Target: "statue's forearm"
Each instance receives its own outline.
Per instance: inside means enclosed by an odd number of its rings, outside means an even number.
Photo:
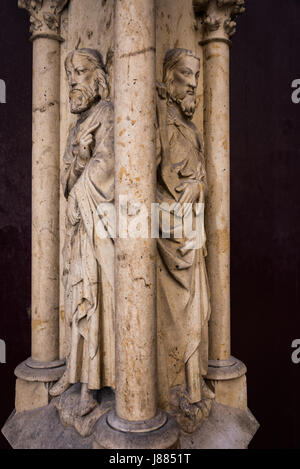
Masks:
[[[65,172],[65,176],[63,178],[63,184],[65,192],[65,197],[67,198],[71,191],[74,186],[82,174],[84,170],[85,166],[77,162],[77,158],[69,167]]]

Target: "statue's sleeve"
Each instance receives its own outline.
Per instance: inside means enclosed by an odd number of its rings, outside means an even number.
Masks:
[[[66,198],[67,200],[72,188],[75,184],[82,173],[79,169],[76,163],[76,156],[73,152],[73,143],[75,138],[76,128],[77,127],[73,127],[70,132],[68,138],[66,148],[63,159],[63,166],[61,180],[62,185],[65,198]]]
[[[88,178],[98,192],[108,201],[114,200],[114,165],[115,161],[114,156],[114,121],[113,106],[110,102],[105,108],[101,117],[101,125],[97,130],[95,134],[95,147],[92,158],[87,169],[88,174]]]

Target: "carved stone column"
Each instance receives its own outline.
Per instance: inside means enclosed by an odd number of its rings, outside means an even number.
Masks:
[[[116,242],[116,269],[115,274],[116,296],[116,409],[104,417],[96,438],[96,447],[113,448],[176,448],[178,437],[178,431],[175,421],[166,414],[157,409],[156,374],[156,241],[151,239],[150,226],[151,204],[155,202],[156,190],[156,135],[155,131],[156,101],[155,11],[154,0],[116,0],[115,33],[115,182],[118,235]],[[138,215],[142,207],[148,210],[148,229],[139,240],[130,234],[130,226],[138,225]],[[121,216],[127,217],[129,226],[128,234]]]
[[[244,12],[244,0],[194,0],[194,7],[201,23],[202,37],[200,43],[203,47],[204,59],[204,132],[205,150],[209,189],[206,218],[206,224],[208,244],[208,252],[207,263],[211,292],[211,303],[212,311],[209,329],[209,354],[210,360],[207,378],[214,381],[217,401],[235,407],[247,408],[246,382],[245,378],[246,368],[243,363],[231,356],[230,315],[230,93],[230,56],[231,36],[235,33],[237,15]]]
[[[33,48],[33,136],[32,159],[32,356],[17,368],[16,411],[28,410],[48,404],[48,391],[49,383],[57,380],[63,372],[64,362],[59,360],[59,318],[58,314],[59,292],[59,164],[60,78],[60,44],[63,40],[60,36],[60,14],[69,0],[19,0],[18,6],[29,11],[30,17]]]

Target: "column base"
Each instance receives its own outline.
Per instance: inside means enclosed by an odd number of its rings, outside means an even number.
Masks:
[[[180,431],[175,419],[169,415],[163,412],[159,412],[155,418],[148,421],[134,422],[130,422],[119,418],[113,410],[100,419],[95,429],[93,448],[96,449],[179,449],[180,445],[179,441]]]
[[[231,356],[229,360],[210,360],[206,380],[210,380],[214,389],[216,402],[223,405],[243,410],[247,410],[247,389],[246,376],[247,368],[241,361]]]
[[[53,382],[57,382],[63,374],[65,370],[65,361],[59,360],[52,362],[38,362],[30,358],[18,366],[15,371],[15,376],[17,377],[16,386],[15,407],[17,413],[32,410],[49,405],[51,399],[49,394],[49,390]]]

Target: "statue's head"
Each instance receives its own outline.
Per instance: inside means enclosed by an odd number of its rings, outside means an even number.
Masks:
[[[178,105],[185,117],[190,119],[193,117],[196,107],[196,90],[198,83],[200,68],[200,59],[190,50],[180,48],[176,48],[168,51],[165,56],[163,67],[163,81],[166,86],[169,100],[170,101]]]
[[[71,112],[75,114],[79,114],[87,110],[95,103],[102,99],[107,99],[109,96],[109,88],[106,70],[101,53],[99,51],[91,49],[78,49],[68,54],[65,63],[65,67],[70,89],[69,101],[70,99]]]

